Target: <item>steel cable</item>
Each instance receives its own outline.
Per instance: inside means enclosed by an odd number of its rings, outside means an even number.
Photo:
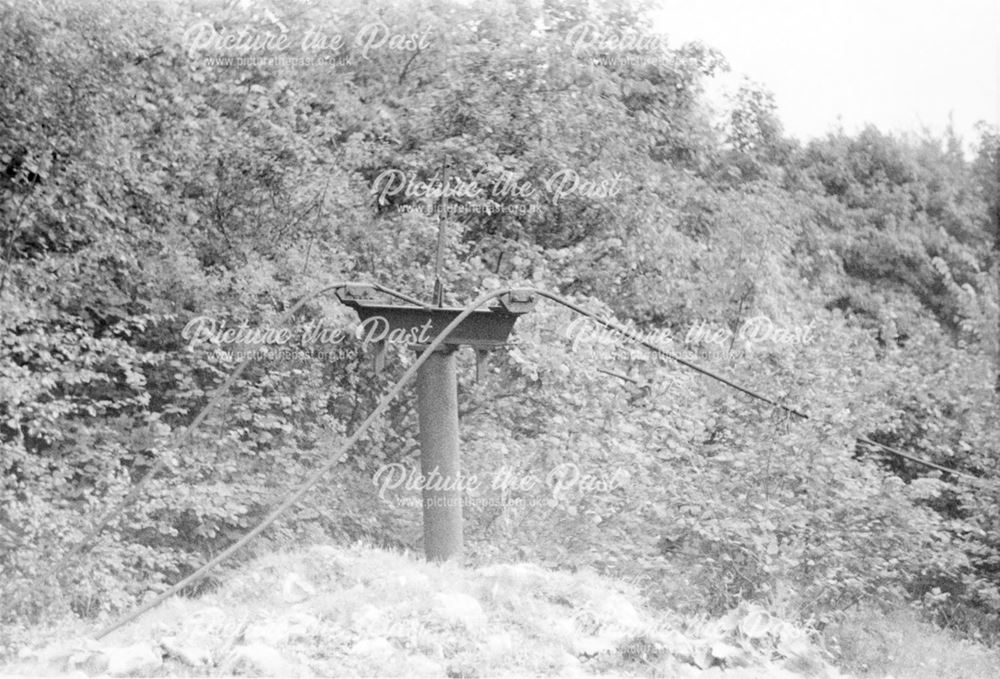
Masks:
[[[281,515],[293,506],[326,474],[342,461],[346,454],[399,395],[420,367],[464,319],[489,301],[508,294],[530,294],[549,299],[593,320],[655,352],[756,399],[781,409],[806,421],[810,417],[796,409],[759,394],[664,350],[614,322],[603,319],[559,295],[531,288],[507,288],[484,294],[468,305],[439,333],[382,398],[376,407],[328,461],[312,473],[293,491],[255,526],[229,547],[195,571],[168,589],[102,629],[94,638],[100,639],[155,607],[178,592],[200,580],[214,568],[228,559],[276,521]],[[329,290],[350,285],[367,285],[421,307],[428,308],[425,304],[377,284],[357,283],[337,283],[323,288],[304,297],[281,317],[280,324],[284,323],[306,302]],[[201,423],[209,410],[228,390],[249,362],[249,357],[237,367],[182,435],[181,440],[189,436]],[[92,539],[137,496],[142,485],[164,466],[162,458],[142,479],[128,496],[87,535]],[[929,462],[859,436],[860,441],[881,447],[905,458],[951,474],[982,481],[976,477]]]

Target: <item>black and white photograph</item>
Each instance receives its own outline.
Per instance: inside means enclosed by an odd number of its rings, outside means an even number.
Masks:
[[[1000,0],[180,0],[0,0],[0,677],[99,677],[807,679],[995,679],[1000,676]]]

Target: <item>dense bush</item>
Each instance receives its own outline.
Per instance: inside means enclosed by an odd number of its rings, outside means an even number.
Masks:
[[[518,322],[517,346],[492,356],[489,377],[476,385],[464,361],[461,388],[465,468],[489,481],[503,471],[537,481],[529,487],[489,487],[466,515],[471,560],[526,558],[563,566],[599,568],[635,580],[662,605],[720,611],[748,598],[822,621],[860,600],[915,600],[948,624],[995,631],[1000,610],[997,423],[996,134],[985,129],[979,160],[967,163],[956,139],[898,139],[871,129],[800,145],[784,137],[768,93],[745,87],[721,131],[700,96],[703,80],[726,65],[721,56],[697,44],[647,51],[604,44],[578,49],[572,31],[588,20],[617,35],[649,35],[639,8],[582,9],[574,3],[349,3],[337,7],[259,2],[179,8],[168,2],[116,7],[64,2],[42,6],[0,2],[0,194],[0,331],[0,561],[5,623],[69,608],[82,616],[119,610],[176,580],[238,537],[355,429],[412,355],[400,351],[377,378],[360,343],[344,341],[322,355],[252,362],[189,438],[184,433],[239,362],[184,330],[197,317],[267,328],[304,293],[337,280],[366,278],[426,299],[431,289],[440,202],[411,192],[379,193],[379,177],[395,171],[425,183],[455,177],[488,198],[448,197],[445,300],[459,304],[496,282],[552,289],[641,330],[673,334],[672,350],[811,414],[802,421],[631,346],[573,345],[569,313],[547,304]],[[383,464],[416,465],[415,414],[404,398],[347,458],[340,472],[267,535],[271,545],[326,534],[419,548],[419,512],[381,497],[371,478]],[[293,36],[280,61],[238,62],[239,52],[191,44],[200,30]],[[41,577],[160,461],[165,467],[87,549],[51,578]],[[954,478],[855,445],[865,435],[988,482]],[[763,314],[782,327],[812,328],[795,343],[747,342],[738,332]],[[316,299],[289,322],[348,328],[352,315],[328,299]],[[337,59],[320,61],[300,41],[308,33],[349,37]],[[349,39],[373,26],[404,37],[367,51]],[[546,181],[571,171],[593,188],[555,197]],[[556,491],[550,482],[574,467],[590,478]],[[726,337],[721,344],[687,335],[701,322]],[[534,185],[533,193],[492,192],[503,182]]]

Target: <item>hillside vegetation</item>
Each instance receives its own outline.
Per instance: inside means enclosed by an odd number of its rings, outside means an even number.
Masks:
[[[26,654],[3,672],[55,675],[72,672],[88,675],[199,676],[238,675],[294,677],[408,676],[584,676],[588,675],[698,677],[711,667],[727,667],[726,678],[841,676],[824,662],[821,650],[810,644],[804,632],[757,609],[735,611],[719,620],[672,620],[642,608],[630,588],[589,573],[552,573],[530,564],[488,566],[472,571],[417,562],[402,556],[356,546],[351,549],[317,546],[296,554],[273,554],[247,566],[214,592],[196,600],[176,600],[98,643],[84,635],[69,641],[69,629],[47,647]]]
[[[300,351],[262,351],[187,436],[195,419],[240,361],[232,329],[269,329],[301,296],[338,280],[372,280],[426,301],[432,296],[438,226],[444,227],[444,302],[461,307],[488,288],[526,286],[547,289],[658,341],[665,349],[810,416],[806,421],[580,322],[566,309],[544,302],[518,322],[510,347],[491,353],[488,372],[476,382],[473,356],[461,354],[459,386],[463,472],[484,480],[465,512],[465,566],[479,568],[513,560],[551,569],[592,571],[630,582],[652,609],[714,619],[748,607],[824,634],[854,615],[912,615],[990,645],[1000,637],[1000,135],[985,125],[970,158],[956,136],[893,136],[872,128],[802,144],[786,137],[768,91],[748,83],[719,117],[702,96],[706,79],[727,67],[723,54],[652,36],[642,7],[557,0],[274,2],[0,2],[0,502],[0,651],[11,654],[33,624],[69,618],[107,620],[176,582],[244,534],[349,436],[414,358],[411,349],[391,345],[384,372],[372,371],[372,348],[353,338],[354,314],[328,295],[308,302],[286,324],[294,338],[321,327],[338,339]],[[320,485],[263,536],[258,552],[332,540],[420,551],[419,490],[379,484],[379,469],[419,470],[413,393],[408,391]],[[74,552],[98,521],[128,496],[128,507]],[[140,479],[159,462],[164,467],[133,495]]]

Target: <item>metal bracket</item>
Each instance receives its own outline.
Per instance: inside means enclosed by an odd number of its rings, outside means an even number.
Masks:
[[[375,349],[374,368],[377,375],[383,370],[389,344],[404,345],[421,351],[433,337],[463,312],[463,308],[418,306],[411,304],[392,304],[373,300],[374,287],[363,284],[341,286],[335,291],[339,300],[357,313],[361,323],[357,337],[364,346],[370,345]],[[457,350],[461,346],[469,346],[476,351],[476,381],[486,378],[487,368],[486,352],[505,346],[517,318],[535,308],[536,296],[531,290],[515,290],[500,296],[496,305],[474,311],[464,318],[440,346],[439,351],[447,353]]]
[[[500,302],[508,312],[515,313],[526,313],[534,309],[537,301],[535,295],[531,291],[525,290],[515,290],[498,297]]]

